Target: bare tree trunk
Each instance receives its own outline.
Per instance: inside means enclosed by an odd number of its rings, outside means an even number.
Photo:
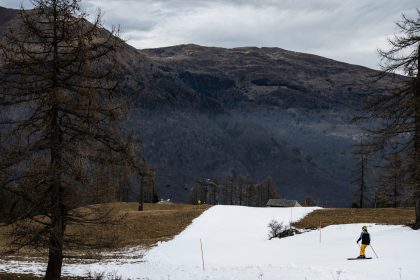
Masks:
[[[213,203],[211,204],[216,205],[216,188],[218,187],[214,186],[213,187]]]
[[[360,208],[363,208],[364,192],[364,168],[365,170],[364,161],[365,161],[363,155],[361,157],[361,178],[360,195],[360,200],[359,204]]]
[[[61,278],[61,274],[63,255],[64,234],[66,225],[65,217],[67,213],[64,203],[64,190],[61,181],[61,171],[62,167],[61,162],[62,160],[60,148],[62,143],[62,135],[57,120],[57,112],[54,108],[53,113],[53,117],[52,124],[54,133],[53,146],[51,153],[52,179],[51,187],[53,191],[51,198],[51,226],[49,240],[49,256],[46,274],[44,280],[56,280]]]
[[[51,197],[51,221],[52,219],[49,241],[49,256],[45,280],[54,280],[61,279],[61,273],[63,257],[63,249],[65,225],[65,221],[64,217],[65,213],[64,200],[64,192],[61,181],[62,157],[62,148],[63,137],[59,122],[57,99],[59,94],[58,83],[59,68],[58,49],[58,38],[57,23],[58,19],[57,2],[52,2],[53,14],[53,39],[52,43],[53,49],[53,57],[52,61],[53,65],[52,74],[52,84],[53,90],[51,114],[50,117],[52,134],[51,139],[52,144],[51,148],[52,186],[53,193]]]
[[[418,229],[420,228],[420,170],[420,43],[417,50],[417,75],[415,83],[415,138],[414,142],[415,147],[414,179],[415,180],[414,184],[415,190],[414,197],[415,195],[416,207],[415,206],[416,217],[415,228]]]
[[[268,185],[264,185],[264,192],[266,196],[264,200],[265,200],[265,204],[266,203],[270,200],[270,186]]]
[[[58,250],[52,250],[50,247],[48,265],[45,277],[43,278],[46,280],[56,280],[61,279],[62,259],[62,255],[60,251]],[[52,245],[56,247],[57,244]],[[57,242],[59,242],[58,239]]]
[[[142,176],[142,178],[140,182],[140,193],[139,204],[138,211],[143,211],[144,209],[144,186],[145,188],[144,181],[144,176]]]
[[[242,186],[239,185],[238,189],[239,191],[239,205],[242,205]]]
[[[420,198],[418,197],[417,197],[415,209],[416,215],[416,222],[414,228],[416,229],[420,229],[420,223],[419,219],[420,215]]]
[[[230,185],[230,205],[233,205],[233,185]]]
[[[195,189],[194,192],[195,196],[193,204],[195,205],[198,204],[198,190]]]
[[[397,200],[398,194],[397,190],[398,186],[397,181],[398,179],[395,175],[394,180],[394,208],[397,208]]]
[[[53,226],[50,233],[49,242],[49,252],[48,263],[45,277],[44,280],[54,280],[61,279],[61,274],[63,258],[63,246],[64,240],[65,224],[61,207],[57,205],[54,210],[53,216],[54,216],[52,224]]]

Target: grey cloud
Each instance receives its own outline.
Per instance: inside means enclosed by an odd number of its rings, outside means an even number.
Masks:
[[[312,53],[355,64],[360,64],[377,69],[377,59],[376,48],[386,48],[386,39],[395,32],[395,23],[403,13],[411,13],[419,5],[417,0],[300,0],[137,0],[86,0],[81,3],[93,15],[98,7],[104,11],[105,26],[120,25],[129,43],[139,48],[151,48],[186,43],[195,43],[208,46],[233,47],[246,46],[260,46],[279,47],[296,51]],[[9,3],[17,1],[0,1]]]
[[[19,9],[21,6],[22,3],[25,8],[29,6],[30,6],[29,0],[25,0],[21,1],[17,0],[0,0],[0,6],[2,6],[10,8]]]
[[[142,32],[145,31],[152,31],[153,29],[158,23],[150,20],[146,20],[124,19],[118,16],[113,16],[115,17],[108,17],[106,21],[109,22],[114,23],[111,25],[119,25],[122,27],[122,31],[124,32],[133,31],[133,30]]]

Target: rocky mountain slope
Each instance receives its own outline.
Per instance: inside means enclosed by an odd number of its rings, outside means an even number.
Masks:
[[[252,47],[229,49],[185,45],[156,49],[138,50],[126,44],[118,51],[119,60],[123,67],[122,88],[126,93],[138,97],[126,127],[138,133],[144,144],[141,152],[156,169],[162,197],[183,201],[187,199],[189,187],[199,177],[220,179],[228,175],[240,174],[249,176],[257,181],[271,176],[277,185],[280,195],[288,198],[301,199],[309,194],[320,202],[339,206],[350,205],[352,191],[351,174],[355,161],[351,155],[351,147],[360,132],[354,125],[349,124],[350,119],[360,110],[367,95],[380,92],[381,87],[393,81],[389,79],[376,84],[370,82],[376,71],[359,66],[352,65],[313,55],[293,52],[277,48],[256,48]],[[16,24],[15,11],[0,8],[0,35],[9,25]]]

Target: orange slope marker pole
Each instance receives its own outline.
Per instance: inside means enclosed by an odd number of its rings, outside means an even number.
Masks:
[[[200,239],[201,250],[202,260],[202,265],[203,271],[205,271],[205,267],[204,258],[203,250],[202,239]]]

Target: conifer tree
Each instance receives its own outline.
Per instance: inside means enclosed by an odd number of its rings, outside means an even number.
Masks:
[[[103,28],[99,14],[91,23],[85,19],[89,16],[80,8],[80,0],[32,0],[33,10],[20,10],[20,26],[4,33],[0,45],[0,102],[1,122],[0,126],[2,150],[0,161],[0,188],[11,195],[14,200],[8,210],[7,224],[13,225],[13,249],[18,250],[28,246],[48,248],[48,262],[45,279],[60,279],[63,260],[63,247],[72,245],[81,248],[95,245],[86,243],[83,236],[65,235],[66,227],[71,224],[105,223],[107,215],[96,208],[89,211],[77,211],[78,207],[88,205],[93,187],[98,194],[98,184],[98,176],[105,166],[128,166],[135,169],[145,163],[138,159],[128,137],[124,136],[120,128],[126,112],[128,102],[118,89],[118,66],[116,51],[122,44],[117,31],[107,31]]]
[[[405,196],[405,172],[400,154],[396,153],[391,153],[390,155],[384,158],[385,162],[381,176],[378,180],[376,194],[377,203],[384,206],[391,206],[395,208],[399,207],[403,201],[403,199]]]
[[[368,166],[368,161],[369,155],[368,144],[363,142],[363,136],[360,137],[360,143],[354,146],[356,150],[353,154],[354,157],[356,157],[358,162],[355,169],[354,168],[352,176],[353,178],[353,184],[357,186],[354,195],[354,199],[353,206],[356,206],[360,208],[364,208],[368,200],[367,193],[367,186],[366,182]]]

